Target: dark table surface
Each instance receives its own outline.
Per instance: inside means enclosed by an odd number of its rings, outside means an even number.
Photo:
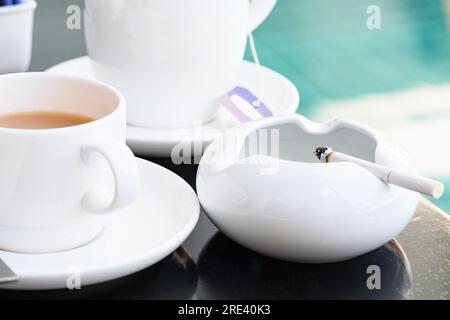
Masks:
[[[450,220],[448,215],[424,199],[420,204],[415,216],[407,228],[395,239],[383,247],[350,261],[328,264],[303,264],[283,262],[262,256],[239,245],[216,230],[202,209],[199,222],[194,231],[183,246],[159,263],[140,272],[117,280],[72,291],[66,290],[34,292],[0,291],[0,299],[158,299],[450,299]],[[194,189],[197,166],[193,165],[178,166],[171,163],[170,159],[154,159],[147,159],[157,163],[182,176]],[[369,290],[367,284],[368,277],[367,268],[373,265],[380,267],[381,290]]]
[[[0,291],[0,298],[75,299],[79,298],[96,299],[318,299],[450,299],[450,223],[449,216],[424,199],[420,205],[414,218],[402,234],[385,246],[365,255],[346,262],[320,265],[296,264],[270,259],[248,250],[228,239],[213,226],[203,211],[195,230],[182,247],[161,262],[140,272],[121,279],[72,291],[65,290],[57,291],[29,292]],[[38,0],[39,7],[36,14],[34,49],[31,71],[42,71],[57,63],[86,54],[82,30],[67,30],[66,25],[66,10],[69,5],[81,4],[82,0]],[[181,175],[194,189],[197,167],[193,165],[176,166],[168,159],[149,159]],[[368,290],[367,283],[369,276],[366,269],[372,265],[380,266],[381,273],[381,290]]]

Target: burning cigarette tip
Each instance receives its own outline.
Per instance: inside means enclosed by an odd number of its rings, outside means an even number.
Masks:
[[[329,147],[317,147],[314,153],[317,158],[321,161],[327,162],[327,157],[334,151]]]

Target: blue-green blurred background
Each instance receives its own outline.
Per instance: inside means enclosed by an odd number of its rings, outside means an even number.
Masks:
[[[450,135],[450,128],[447,132],[446,123],[450,127],[450,75],[450,0],[279,0],[275,10],[269,18],[254,34],[261,63],[281,73],[290,79],[300,91],[302,100],[298,112],[318,120],[343,116],[349,116],[373,126],[383,131],[390,119],[395,118],[395,130],[385,130],[388,137],[408,145],[407,151],[419,155],[413,160],[437,157],[435,151],[428,155],[422,155],[435,149],[430,143],[445,145]],[[418,166],[421,172],[446,181],[450,189],[450,162],[447,169],[445,163],[438,165],[432,161],[419,161]],[[369,5],[378,5],[381,15],[381,30],[369,30],[366,23],[370,15],[366,12]],[[435,202],[450,213],[450,191],[442,199]],[[247,59],[252,60],[251,54],[247,51]],[[379,110],[371,110],[370,105]],[[377,116],[367,116],[368,112]],[[370,99],[363,99],[369,95]]]

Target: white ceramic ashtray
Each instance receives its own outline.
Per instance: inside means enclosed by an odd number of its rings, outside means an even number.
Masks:
[[[351,162],[320,163],[313,153],[318,146],[330,146],[347,154],[390,167],[410,171],[415,171],[407,156],[372,130],[355,123],[337,120],[327,124],[315,123],[299,115],[265,119],[247,123],[228,131],[209,146],[200,164],[197,181],[197,189],[200,201],[209,216],[219,229],[233,240],[255,251],[275,258],[292,261],[317,263],[342,261],[367,253],[385,244],[402,231],[414,214],[419,198],[417,193],[383,182],[363,167]]]
[[[23,72],[28,70],[30,64],[32,49],[33,26],[34,14],[37,5],[34,0],[24,0],[23,3],[5,6],[0,6],[0,74]]]

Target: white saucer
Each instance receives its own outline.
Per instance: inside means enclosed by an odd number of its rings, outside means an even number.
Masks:
[[[19,276],[19,281],[0,284],[0,289],[30,290],[66,289],[68,278],[72,284],[77,282],[72,280],[79,274],[82,286],[104,282],[122,277],[144,269],[163,259],[179,247],[187,238],[197,223],[200,208],[196,194],[186,182],[173,173],[157,165],[138,158],[141,174],[142,188],[140,197],[129,207],[116,213],[103,233],[91,243],[79,248],[65,252],[49,254],[20,254],[0,251],[0,258]]]
[[[171,155],[173,147],[180,143],[200,144],[204,148],[216,137],[224,130],[238,125],[239,121],[232,116],[227,110],[221,108],[216,120],[202,126],[174,130],[170,129],[153,129],[128,126],[127,142],[136,154],[148,156],[161,157],[167,157]],[[297,89],[287,78],[272,70],[247,61],[243,61],[242,65],[240,77],[238,85],[251,91],[270,108],[274,115],[286,115],[295,113],[299,105],[300,97]],[[94,79],[94,75],[90,65],[88,57],[82,57],[61,63],[47,70],[47,72],[77,76]],[[192,155],[201,155],[201,150],[198,147]]]

